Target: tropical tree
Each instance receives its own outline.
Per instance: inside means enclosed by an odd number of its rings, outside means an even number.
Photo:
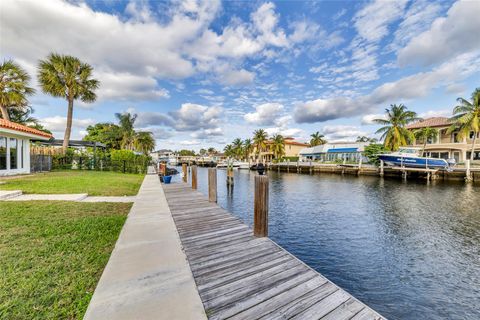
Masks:
[[[279,134],[275,134],[272,138],[272,152],[273,152],[276,159],[278,159],[282,157],[285,153],[285,143],[284,138],[283,136]]]
[[[112,149],[121,149],[123,134],[121,129],[118,125],[110,123],[96,123],[98,124],[88,126],[86,129],[87,133],[83,138],[84,141],[92,141],[101,143],[105,144],[107,148]]]
[[[245,159],[249,160],[249,157],[252,152],[254,147],[251,139],[245,139],[243,142],[243,150]]]
[[[264,129],[259,129],[254,131],[254,136],[253,138],[254,144],[256,148],[257,159],[258,161],[259,155],[259,154],[265,150],[266,148],[266,143],[268,135]]]
[[[23,108],[9,108],[8,111],[10,121],[21,124],[47,133],[52,134],[52,132],[47,129],[41,124],[39,123],[38,119],[32,116],[32,114],[34,111],[31,106],[27,106]]]
[[[235,153],[234,152],[233,148],[231,144],[227,144],[224,148],[224,152],[226,157],[229,158],[233,156],[234,156]]]
[[[204,156],[207,154],[207,150],[203,148],[202,147],[199,151],[199,155]]]
[[[473,132],[471,151],[470,156],[470,160],[473,161],[475,148],[476,140],[480,131],[480,88],[476,88],[471,97],[471,102],[463,98],[457,98],[458,105],[454,108],[453,113],[454,116],[450,119],[454,122],[447,132],[451,133],[456,130],[458,131],[459,138],[463,138],[469,136],[470,132]]]
[[[138,115],[127,112],[124,113],[114,113],[119,122],[119,126],[121,131],[122,140],[121,141],[121,148],[131,150],[134,148],[135,136],[134,124]]]
[[[141,152],[145,155],[148,155],[155,147],[155,140],[154,140],[152,132],[147,132],[143,131],[141,132],[136,132],[135,136],[134,145],[136,151]]]
[[[8,111],[11,109],[25,109],[28,105],[27,96],[34,94],[34,89],[28,86],[29,81],[31,79],[27,72],[22,69],[19,65],[12,60],[8,60],[0,64],[0,109],[2,118],[6,120],[10,120],[10,115]]]
[[[415,138],[412,132],[406,129],[406,125],[414,121],[419,119],[416,113],[407,109],[407,107],[402,104],[399,105],[393,104],[390,109],[386,108],[386,119],[374,119],[374,122],[384,126],[376,131],[377,134],[382,133],[381,139],[384,140],[384,145],[388,150],[395,151],[401,146],[407,145],[409,143]]]
[[[357,142],[368,142],[375,143],[379,140],[378,139],[374,138],[372,138],[365,136],[357,136],[356,141]]]
[[[317,131],[318,132],[314,132],[316,133],[311,134],[310,146],[316,146],[325,144],[327,142],[325,139],[324,135]]]
[[[96,99],[95,91],[99,86],[99,81],[92,78],[93,68],[88,64],[82,62],[77,58],[72,56],[55,54],[53,53],[48,56],[46,60],[41,60],[38,69],[38,79],[43,92],[52,96],[66,99],[68,103],[67,121],[63,144],[63,149],[66,150],[69,144],[72,126],[73,116],[73,109],[74,101],[79,99],[86,103],[93,103]]]
[[[217,152],[215,148],[211,147],[209,147],[207,151],[209,155],[216,154]]]
[[[232,143],[232,147],[234,155],[237,158],[241,158],[243,155],[243,142],[240,138],[236,138]]]
[[[426,146],[428,140],[432,139],[432,140],[436,138],[439,132],[435,129],[430,127],[425,127],[414,131],[414,135],[417,140],[419,140],[423,141],[423,145],[422,154],[424,154]]]

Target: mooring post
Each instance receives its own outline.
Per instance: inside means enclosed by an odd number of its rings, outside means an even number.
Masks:
[[[384,175],[384,161],[382,160],[380,160],[380,176],[383,177]]]
[[[256,175],[254,183],[255,187],[254,192],[254,236],[259,237],[268,237],[268,213],[269,191],[269,184],[268,177],[263,175]]]
[[[192,189],[196,190],[197,188],[197,167],[198,166],[195,165],[191,166],[191,183]]]
[[[468,182],[472,181],[470,166],[470,160],[466,160],[465,162],[466,168],[466,172],[465,181]]]
[[[227,167],[227,186],[233,186],[234,184],[234,178],[233,163],[229,163],[231,162],[229,160]]]
[[[359,161],[357,174],[360,175],[362,170],[362,160],[363,162],[362,156],[360,156]]]
[[[209,168],[208,171],[208,177],[209,197],[209,202],[217,202],[217,173],[216,168]]]
[[[187,169],[187,165],[186,163],[182,163],[183,180],[184,183],[187,183],[187,178],[188,174]]]
[[[313,172],[313,168],[312,161],[310,161],[309,168],[309,173],[312,174]]]

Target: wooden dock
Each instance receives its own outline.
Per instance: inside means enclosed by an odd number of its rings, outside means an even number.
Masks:
[[[252,230],[240,220],[214,203],[208,201],[205,195],[191,189],[187,183],[177,183],[163,186],[168,203],[207,315],[211,319],[385,319],[377,313],[312,269],[268,238],[257,238],[253,236]]]

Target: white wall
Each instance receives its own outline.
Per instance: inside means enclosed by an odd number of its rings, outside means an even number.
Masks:
[[[26,138],[19,135],[14,135],[2,132],[0,132],[0,138],[7,138],[7,156],[6,154],[7,169],[0,169],[0,176],[21,174],[30,173],[30,142],[29,138]],[[10,148],[12,143],[11,138],[17,139],[17,169],[12,169],[10,163]],[[23,158],[23,168],[22,165],[22,156]]]

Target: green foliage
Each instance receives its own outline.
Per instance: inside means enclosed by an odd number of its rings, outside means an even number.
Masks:
[[[0,319],[82,319],[103,270],[106,265],[131,206],[127,203],[87,203],[52,201],[28,201],[23,203],[13,202],[5,202],[1,203],[0,218],[1,231],[0,244],[1,267],[0,294]]]
[[[357,142],[369,142],[374,143],[378,142],[378,139],[374,138],[372,138],[365,136],[357,136],[356,141]]]
[[[279,134],[277,134],[272,137],[272,143],[271,148],[274,155],[277,159],[282,157],[285,153],[285,141],[283,136]]]
[[[384,146],[383,144],[370,144],[370,145],[364,147],[364,154],[367,158],[369,161],[369,163],[373,164],[378,165],[379,163],[378,155],[381,154],[388,152],[388,151]]]
[[[324,135],[320,134],[318,131],[312,134],[311,135],[310,146],[315,146],[322,145],[328,142],[325,139]]]
[[[120,150],[111,150],[110,154],[111,160],[116,161],[132,161],[134,160],[136,156],[134,152],[130,150],[126,150],[122,149]]]
[[[196,154],[194,150],[189,150],[183,149],[179,151],[178,150],[178,155],[181,156],[195,156]]]
[[[0,64],[0,109],[2,117],[7,120],[10,120],[9,111],[11,109],[17,109],[21,110],[26,108],[28,104],[27,96],[31,95],[36,91],[28,85],[31,79],[27,72],[20,67],[20,65],[11,60],[7,60]]]
[[[88,134],[82,139],[85,141],[89,141],[102,143],[106,145],[108,149],[121,149],[122,133],[120,128],[118,125],[109,123],[96,123],[98,124],[88,126],[86,130]]]
[[[375,122],[384,126],[376,131],[377,134],[382,133],[381,139],[384,140],[384,146],[389,150],[395,151],[399,149],[399,147],[404,146],[412,142],[414,138],[413,133],[406,128],[406,125],[414,121],[419,119],[416,113],[407,109],[407,107],[402,104],[399,105],[393,104],[390,109],[386,109],[386,119],[374,119]]]

